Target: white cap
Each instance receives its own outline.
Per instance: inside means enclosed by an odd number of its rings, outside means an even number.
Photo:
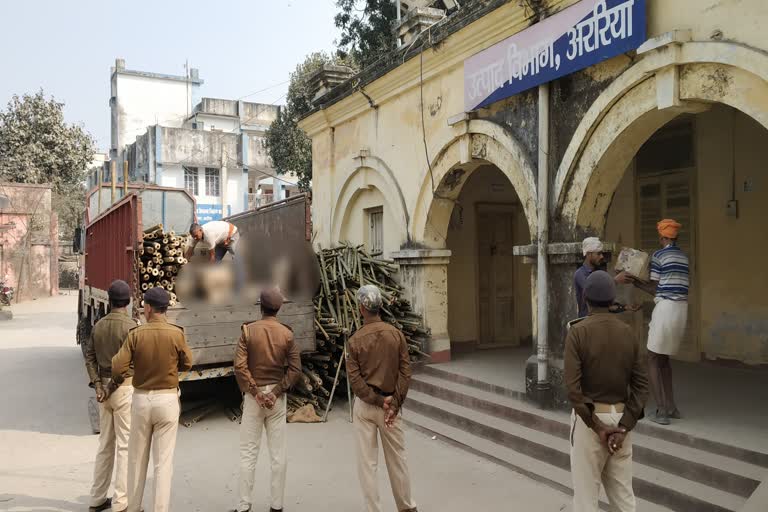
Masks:
[[[584,239],[582,243],[582,248],[583,254],[585,257],[587,253],[594,252],[603,252],[603,242],[597,237],[589,237]]]

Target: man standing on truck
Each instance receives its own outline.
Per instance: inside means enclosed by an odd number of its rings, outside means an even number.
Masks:
[[[136,326],[136,322],[132,320],[127,311],[131,296],[130,287],[125,281],[117,280],[112,282],[108,290],[110,312],[96,323],[91,331],[90,340],[85,352],[85,363],[91,386],[95,388],[96,398],[99,403],[99,414],[100,426],[99,445],[95,460],[93,483],[91,491],[89,512],[99,512],[110,508],[116,512],[126,511],[127,506],[127,495],[128,447],[131,422],[130,413],[133,393],[132,380],[132,366],[127,368],[122,384],[117,387],[112,380],[112,358],[120,349],[130,330]],[[111,500],[107,495],[114,471],[114,495]]]
[[[212,221],[202,225],[195,223],[192,224],[189,231],[192,238],[192,244],[187,250],[186,257],[190,259],[198,242],[203,241],[209,248],[209,261],[219,263],[228,252],[232,255],[234,262],[235,279],[234,283],[236,293],[241,290],[246,276],[245,275],[242,258],[236,255],[237,248],[240,238],[239,232],[237,228],[234,224],[224,221]]]
[[[212,221],[201,225],[194,222],[190,227],[189,232],[192,238],[192,245],[188,248],[186,256],[187,258],[191,257],[197,244],[202,241],[209,247],[209,262],[220,262],[228,251],[236,259],[236,250],[239,240],[239,233],[236,226],[226,221]]]
[[[165,314],[170,302],[170,296],[165,290],[155,287],[144,293],[144,313],[147,323],[130,330],[122,347],[112,360],[113,378],[117,380],[129,376],[132,363],[134,368],[133,376],[134,396],[131,411],[131,429],[128,452],[128,512],[140,512],[143,499],[150,448],[153,452],[154,472],[154,512],[169,512],[173,460],[180,410],[178,372],[191,370],[192,359],[183,328],[168,322]]]
[[[271,461],[271,512],[282,512],[287,464],[286,413],[287,409],[286,391],[296,383],[302,372],[299,349],[295,343],[292,330],[277,320],[276,316],[284,301],[282,294],[276,287],[261,291],[260,299],[262,319],[251,323],[243,324],[234,362],[236,379],[245,397],[240,432],[240,500],[236,511],[241,512],[250,511],[255,472],[263,430],[265,430]]]
[[[416,505],[411,496],[410,478],[405,455],[404,433],[398,415],[408,390],[411,374],[409,355],[405,337],[397,328],[381,320],[380,313],[383,303],[381,292],[375,285],[364,285],[357,291],[357,299],[364,324],[349,340],[347,366],[349,382],[356,398],[354,406],[354,419],[357,443],[358,475],[363,491],[367,512],[381,512],[376,472],[378,464],[378,436],[380,436],[397,510],[401,512],[417,512]]]

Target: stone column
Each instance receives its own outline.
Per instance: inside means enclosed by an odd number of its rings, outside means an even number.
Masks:
[[[448,307],[447,299],[448,267],[451,251],[446,249],[408,249],[395,252],[391,255],[400,266],[400,277],[401,285],[405,288],[404,295],[411,303],[414,311],[422,315],[425,327],[431,330],[431,337],[428,351],[431,356],[431,362],[435,363],[446,362],[450,360],[450,342],[447,319]]]
[[[547,249],[549,272],[549,280],[547,284],[549,297],[548,306],[548,373],[551,386],[551,396],[540,396],[536,393],[537,371],[537,363],[536,354],[532,354],[526,362],[526,392],[531,399],[543,406],[564,408],[569,406],[563,380],[563,354],[568,322],[576,318],[577,312],[573,282],[574,274],[583,261],[581,242],[559,242],[548,244]],[[515,247],[515,255],[523,257],[525,262],[536,265],[536,245]],[[614,252],[616,244],[604,242],[605,252]],[[532,291],[535,306],[537,289],[534,271]],[[534,322],[534,339],[537,335]],[[534,316],[538,313],[534,308]]]

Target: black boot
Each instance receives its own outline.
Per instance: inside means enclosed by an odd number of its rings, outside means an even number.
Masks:
[[[89,512],[101,512],[108,509],[111,509],[111,498],[107,498],[101,505],[89,507]]]

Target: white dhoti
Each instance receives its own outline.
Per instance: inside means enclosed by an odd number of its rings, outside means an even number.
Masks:
[[[675,301],[666,299],[656,298],[652,318],[649,327],[647,349],[657,354],[674,355],[678,352],[686,332],[688,305],[687,301]]]

